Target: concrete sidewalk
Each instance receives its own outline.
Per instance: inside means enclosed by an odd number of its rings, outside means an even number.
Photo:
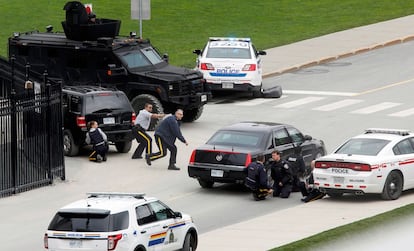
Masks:
[[[410,192],[395,201],[367,200],[333,200],[328,197],[314,202],[308,203],[289,209],[277,211],[273,213],[206,233],[200,235],[198,251],[215,251],[228,250],[247,251],[260,251],[267,250],[293,242],[333,228],[385,212],[414,202],[414,193]],[[267,55],[262,57],[263,63],[263,77],[273,76],[303,68],[335,60],[339,58],[350,56],[374,49],[407,41],[414,39],[414,15],[404,17],[371,25],[355,28],[279,47],[266,50]],[[284,232],[280,229],[290,229]]]
[[[322,63],[364,52],[374,49],[407,41],[414,39],[414,15],[404,17],[400,18],[338,32],[315,38],[306,40],[291,44],[265,50],[268,55],[262,56],[263,68],[263,76],[266,77],[279,74]]]

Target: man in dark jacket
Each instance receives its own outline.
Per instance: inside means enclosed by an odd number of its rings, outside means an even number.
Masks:
[[[263,163],[264,163],[265,159],[263,155],[259,155],[256,162],[253,162],[248,165],[247,170],[248,173],[245,181],[245,185],[251,189],[255,200],[264,200],[268,194],[270,194],[274,191],[269,187],[268,183],[268,179],[266,171],[265,171]]]
[[[165,157],[167,153],[167,148],[170,152],[170,157],[168,169],[171,170],[181,170],[174,164],[176,163],[177,147],[175,146],[175,142],[177,138],[182,142],[188,145],[188,143],[183,136],[180,129],[180,125],[179,121],[183,118],[183,110],[179,109],[172,115],[168,115],[163,119],[158,127],[155,131],[154,135],[157,146],[158,146],[159,152],[146,155],[146,160],[148,165],[151,165],[151,161],[153,161],[160,158]]]
[[[304,182],[306,170],[306,166],[302,155],[302,150],[300,146],[296,146],[294,149],[294,155],[289,157],[287,160],[289,165],[292,169],[293,177],[294,178],[293,183],[293,191],[301,191],[303,197],[308,195],[308,193],[305,182]]]
[[[282,160],[279,151],[276,150],[272,152],[272,157],[266,166],[266,168],[270,168],[271,172],[271,176],[274,182],[273,185],[273,197],[288,198],[292,190],[292,186],[294,178],[293,176],[291,167],[289,166],[287,162]]]

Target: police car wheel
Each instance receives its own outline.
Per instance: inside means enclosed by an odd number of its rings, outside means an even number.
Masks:
[[[403,184],[403,179],[400,173],[396,171],[392,171],[388,176],[385,182],[383,190],[381,197],[385,200],[394,200],[399,198],[402,192]]]
[[[191,233],[187,233],[185,237],[184,243],[183,246],[182,251],[192,251],[196,250],[196,244],[195,239],[192,235]]]

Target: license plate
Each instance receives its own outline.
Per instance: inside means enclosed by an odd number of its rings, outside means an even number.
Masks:
[[[70,240],[69,243],[70,248],[82,248],[82,240]]]
[[[207,95],[202,95],[201,98],[201,102],[203,102],[207,101]]]
[[[211,176],[214,177],[223,177],[224,171],[222,170],[216,170],[212,169],[211,172]]]
[[[115,124],[115,118],[113,117],[105,117],[107,118],[103,118],[103,124]]]
[[[222,88],[225,89],[230,89],[234,88],[234,84],[232,83],[228,83],[224,82],[223,84],[222,82]]]
[[[339,184],[343,184],[344,182],[344,177],[333,177],[334,183]]]

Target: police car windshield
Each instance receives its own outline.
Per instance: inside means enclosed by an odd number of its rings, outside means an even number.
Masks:
[[[375,156],[390,142],[389,140],[379,139],[371,139],[358,138],[354,139],[351,139],[348,141],[338,149],[335,153],[339,154],[360,155]]]
[[[133,68],[149,66],[157,64],[163,62],[162,58],[159,55],[153,48],[149,47],[141,50],[136,50],[124,52],[118,54],[122,60],[126,63],[129,68]]]
[[[262,133],[254,132],[227,131],[218,131],[207,143],[207,144],[214,145],[235,146],[246,147],[258,147],[260,144],[263,135]]]
[[[223,58],[242,59],[251,59],[250,51],[249,48],[221,48],[215,47],[217,48],[212,48],[210,47],[207,52],[206,57],[207,58]]]

